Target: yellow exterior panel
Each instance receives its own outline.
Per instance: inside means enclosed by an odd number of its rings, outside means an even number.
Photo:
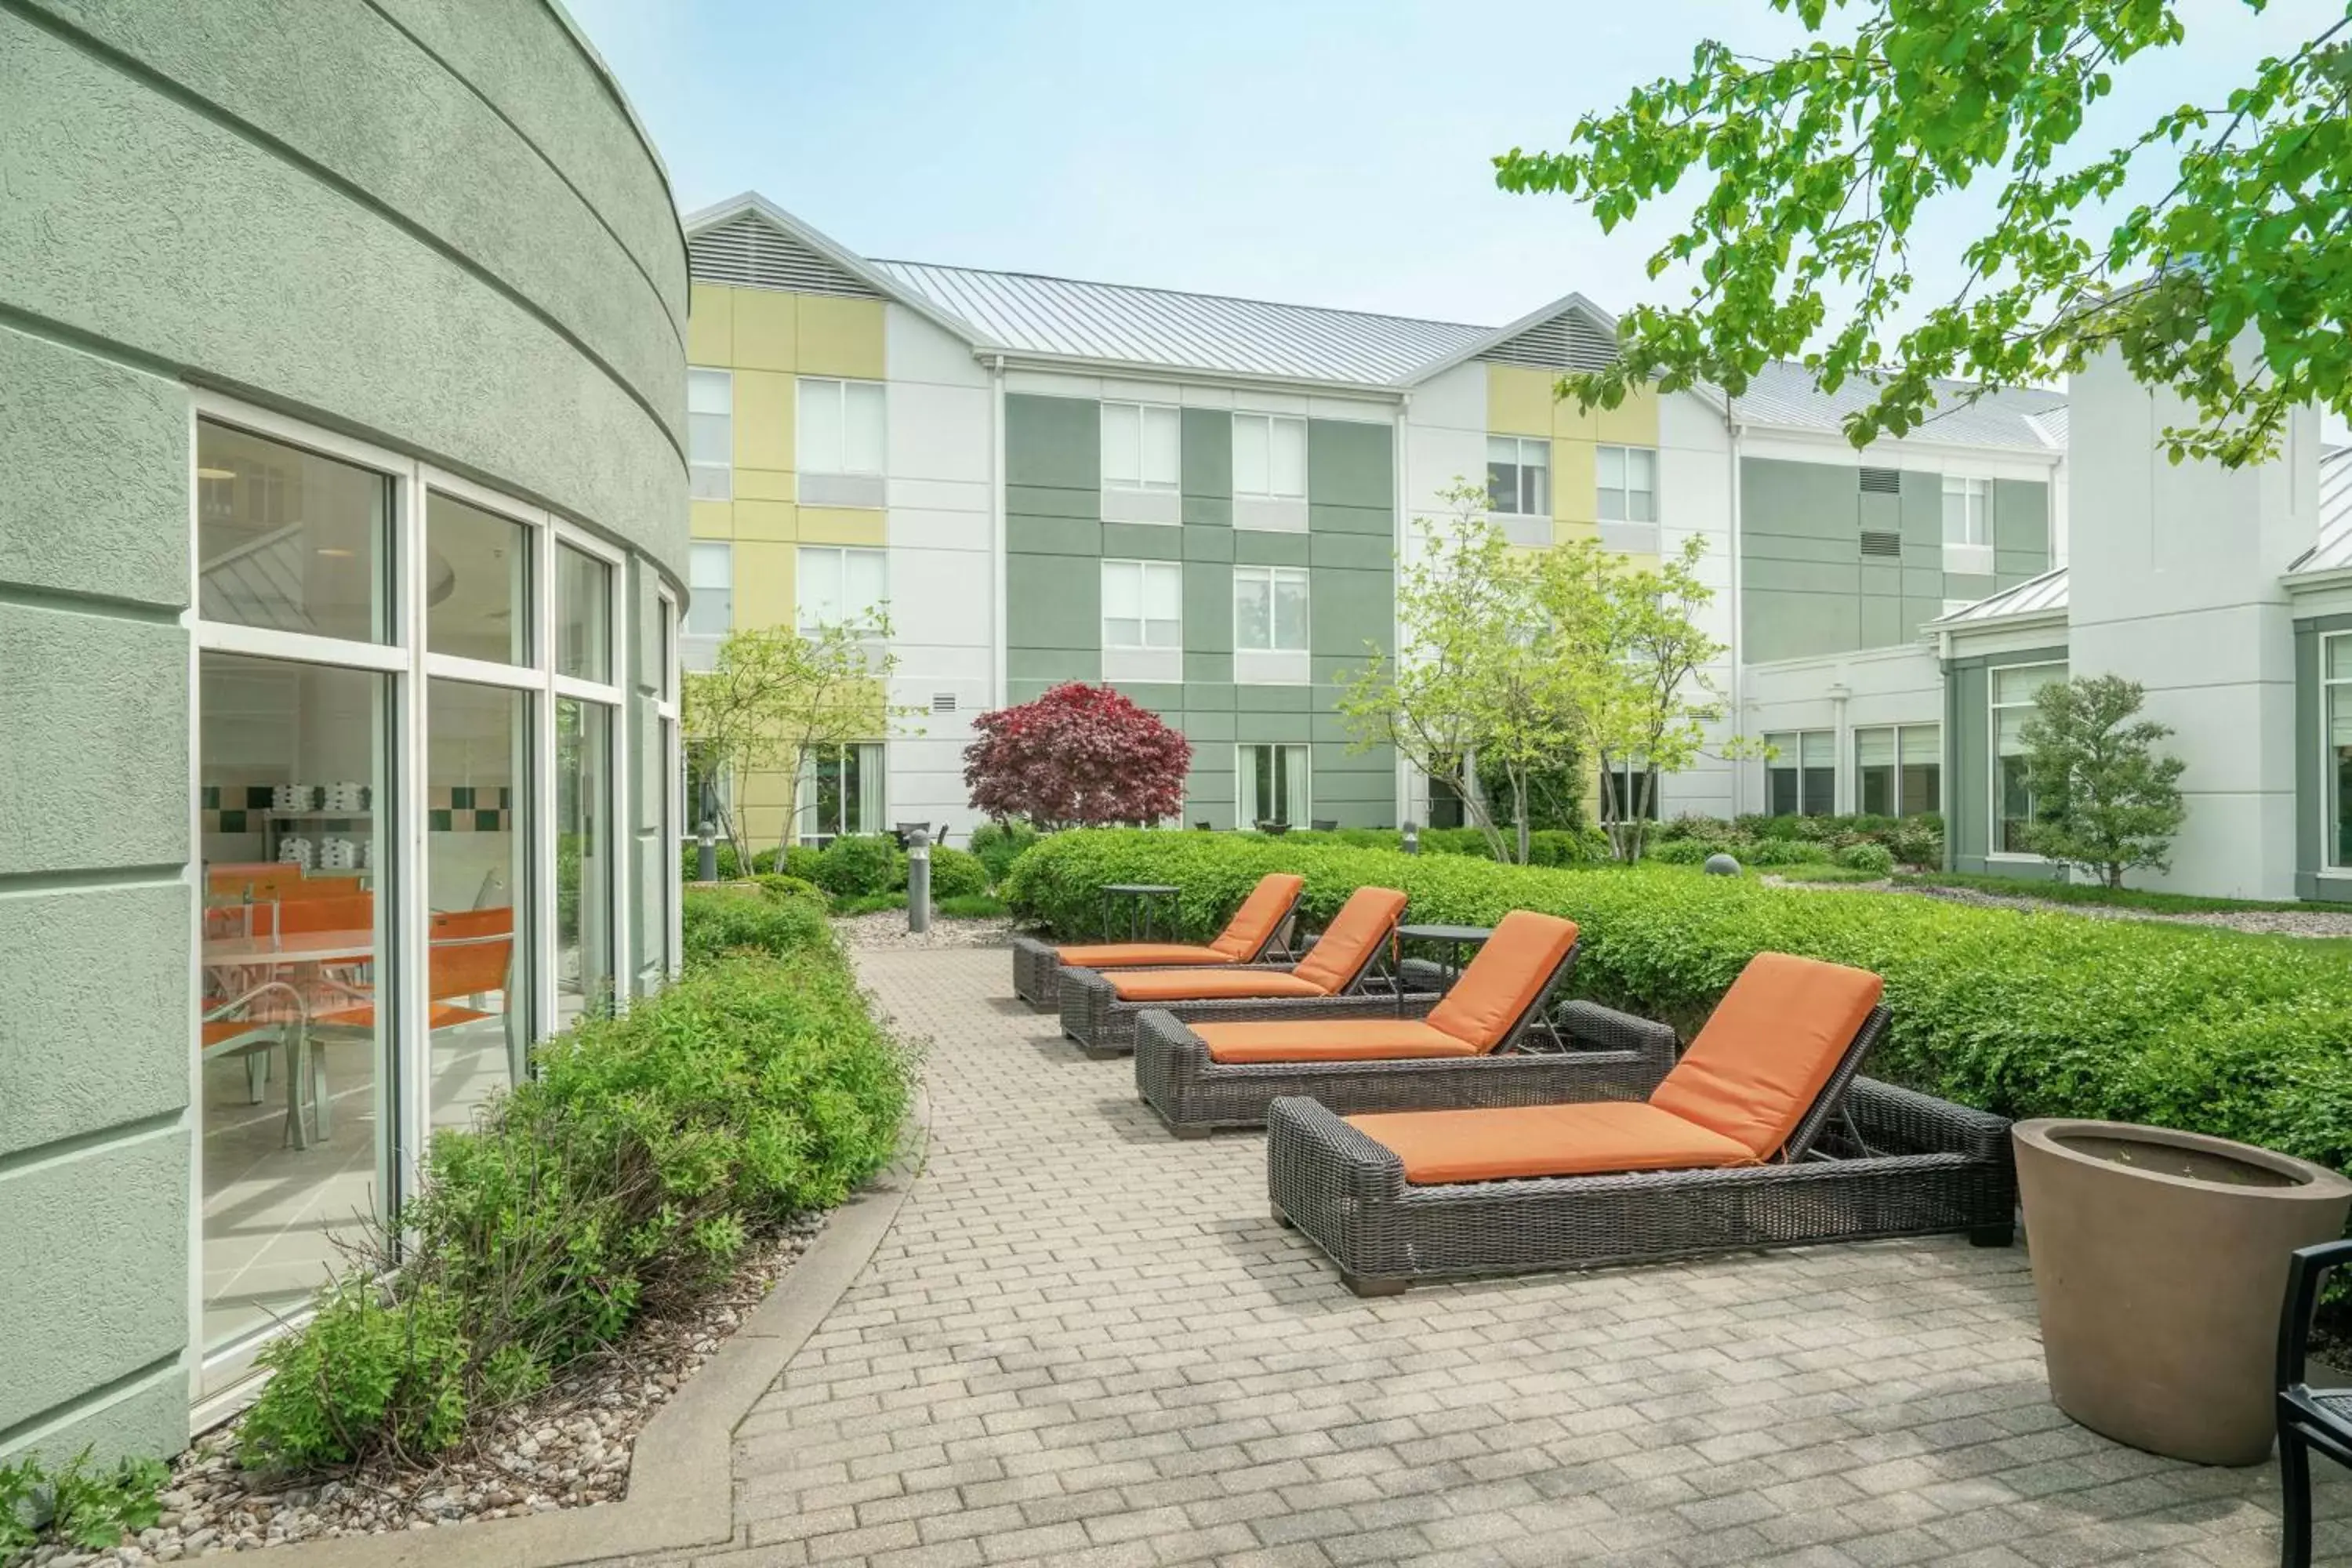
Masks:
[[[734,625],[739,628],[793,625],[796,618],[793,579],[795,546],[786,542],[746,541],[739,538],[734,547],[733,574]]]
[[[804,543],[879,547],[887,543],[886,512],[877,510],[803,507],[799,513],[800,539]]]
[[[692,538],[719,540],[733,538],[734,533],[733,507],[730,502],[701,500],[695,500],[690,503],[690,534]]]
[[[791,471],[738,467],[733,471],[733,489],[738,500],[750,500],[792,502],[796,498],[796,475]]]
[[[734,462],[738,468],[788,470],[793,467],[793,418],[794,378],[781,372],[738,369],[734,374],[733,433]]]
[[[797,294],[797,368],[802,374],[880,380],[885,376],[885,309],[883,301]]]
[[[1509,365],[1487,364],[1487,429],[1490,433],[1543,437],[1553,433],[1552,397],[1553,377],[1544,372]]]
[[[1560,545],[1599,539],[1598,523],[1590,521],[1556,520],[1554,525],[1554,544]]]
[[[1600,410],[1596,407],[1589,409],[1572,396],[1557,400],[1552,406],[1552,433],[1556,437],[1591,442],[1598,439]]]
[[[734,291],[732,337],[734,364],[740,368],[790,373],[796,369],[797,309],[795,294],[770,289],[746,289]]]
[[[1556,521],[1574,522],[1597,521],[1596,447],[1584,440],[1553,439],[1550,451],[1552,513]]]
[[[798,509],[789,501],[740,498],[740,491],[736,508],[736,537],[740,540],[767,542],[794,542],[798,537]],[[739,470],[739,478],[755,470]],[[764,479],[777,476],[760,475]]]
[[[1598,438],[1603,443],[1651,447],[1658,445],[1658,408],[1654,390],[1646,386],[1631,392],[1616,410],[1598,410]]]
[[[723,287],[697,283],[690,286],[687,346],[687,359],[693,364],[722,368],[732,365],[732,296],[738,291]]]

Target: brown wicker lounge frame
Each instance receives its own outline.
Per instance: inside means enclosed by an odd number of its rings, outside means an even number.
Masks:
[[[1064,967],[1059,977],[1061,1030],[1092,1060],[1129,1056],[1136,1048],[1138,1018],[1145,1012],[1159,1009],[1186,1022],[1411,1016],[1416,1005],[1424,1012],[1441,999],[1438,994],[1397,993],[1390,983],[1380,983],[1378,991],[1367,990],[1368,982],[1388,943],[1375,943],[1360,968],[1337,994],[1329,996],[1234,998],[1192,1001],[1123,1001],[1116,995],[1112,977],[1166,971],[1143,968],[1100,972],[1082,967]],[[1247,968],[1288,974],[1292,963],[1232,966],[1218,973]]]
[[[1059,976],[1064,967],[1059,957],[1060,947],[1076,943],[1058,943],[1027,936],[1015,936],[1012,942],[1013,981],[1015,996],[1037,1011],[1051,1010],[1059,1005]],[[1240,961],[1245,964],[1260,964],[1277,954],[1288,957],[1297,921],[1297,899],[1294,898],[1289,908],[1276,923],[1259,948]]]
[[[1409,1185],[1399,1156],[1311,1099],[1278,1098],[1268,1109],[1268,1192],[1275,1217],[1302,1232],[1337,1263],[1343,1282],[1360,1296],[1396,1294],[1415,1279],[1583,1268],[1829,1241],[1961,1232],[1976,1246],[2008,1246],[2013,1238],[2016,1186],[2006,1120],[1854,1075],[1886,1026],[1886,1009],[1875,1008],[1778,1161],[1768,1165]],[[1554,1101],[1608,1096],[1571,1092]]]
[[[1215,1130],[1263,1127],[1275,1099],[1304,1096],[1339,1114],[1533,1105],[1574,1100],[1640,1099],[1673,1064],[1676,1038],[1672,1029],[1580,1001],[1562,1005],[1542,1033],[1552,996],[1573,970],[1574,951],[1513,1025],[1502,1044],[1485,1055],[1444,1058],[1219,1063],[1187,1021],[1161,1009],[1147,1009],[1139,1019],[1135,1054],[1137,1089],[1178,1138],[1204,1138]],[[1442,998],[1418,995],[1400,1013],[1392,1000],[1360,1016],[1423,1018]]]

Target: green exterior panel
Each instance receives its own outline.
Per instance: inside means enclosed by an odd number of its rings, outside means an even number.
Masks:
[[[1318,567],[1310,573],[1310,651],[1317,656],[1362,661],[1368,643],[1386,648],[1394,642],[1392,576],[1385,572]]]
[[[1177,684],[1126,681],[1112,682],[1116,689],[1131,700],[1180,727],[1184,716],[1182,702],[1183,686]]]
[[[1017,706],[1035,700],[1055,686],[1062,683],[1061,679],[1053,679],[1028,678],[1007,678],[1007,700],[1009,704]],[[1064,679],[1083,679],[1092,683],[1097,677],[1091,674],[1084,677],[1071,677]]]
[[[1307,423],[1308,465],[1308,495],[1317,507],[1354,508],[1377,512],[1383,520],[1382,532],[1393,517],[1394,478],[1392,426],[1383,423],[1310,419]]]
[[[2299,619],[2294,623],[2296,847],[2296,890],[2298,898],[2352,902],[2352,869],[2327,866],[2326,779],[2325,766],[2322,664],[2324,639],[2330,634],[2352,631],[2352,614]]]
[[[2050,552],[2049,487],[2042,482],[2001,479],[1992,481],[1990,495],[1994,542],[1997,552],[2027,555],[2041,563],[2031,570],[2037,572],[2047,568]]]
[[[1195,699],[1202,689],[1188,681],[1186,685],[1185,732],[1196,748],[1212,744],[1232,742],[1234,732],[1234,717],[1229,701],[1221,708],[1199,702]]]
[[[1863,563],[1857,536],[1850,535],[1834,538],[1821,538],[1794,535],[1777,535],[1755,542],[1752,558],[1777,563],[1813,563],[1850,568]],[[1880,569],[1891,569],[1892,561],[1880,564]]]
[[[1208,408],[1185,408],[1181,415],[1180,488],[1185,496],[1221,500],[1229,503],[1232,496],[1232,416],[1227,410]],[[1197,521],[1188,513],[1186,522]],[[1224,521],[1230,522],[1229,510]]]
[[[1106,521],[1100,524],[1100,555],[1107,559],[1182,560],[1182,529],[1160,524],[1140,524]]]
[[[1312,688],[1244,684],[1234,687],[1236,710],[1244,716],[1243,740],[1306,739],[1305,717],[1315,706]],[[1249,715],[1295,715],[1299,726],[1295,733],[1286,730],[1277,734],[1248,731]]]
[[[1207,531],[1230,530],[1233,521],[1233,501],[1228,496],[1205,496],[1185,493],[1180,495],[1180,518],[1183,524]]]
[[[1943,603],[1937,599],[1906,596],[1901,602],[1900,609],[1902,636],[1899,640],[1908,641],[1918,635],[1920,628],[1927,623],[1940,617],[1944,613]]]
[[[1914,547],[1928,552],[1939,562],[1943,542],[1942,484],[1941,475],[1907,469],[1902,473],[1899,509],[1907,556]]]
[[[1377,535],[1321,532],[1309,534],[1311,565],[1318,567],[1342,568],[1376,573],[1392,577],[1394,556],[1391,540],[1385,532]]]
[[[1860,588],[1865,598],[1898,596],[1902,591],[1904,574],[1902,568],[1864,563],[1860,569]]]
[[[1384,553],[1391,550],[1393,530],[1392,514],[1388,510],[1331,504],[1317,499],[1310,500],[1308,510],[1309,532],[1318,535],[1351,535],[1378,540]]]
[[[1253,530],[1236,530],[1232,532],[1233,558],[1237,563],[1306,566],[1310,561],[1310,535],[1303,533],[1274,532]]]
[[[1904,521],[1902,499],[1899,494],[1894,495],[1878,492],[1858,492],[1859,529],[1864,531],[1902,533]]]
[[[1998,591],[1998,579],[1992,576],[1977,574],[1946,574],[1943,578],[1944,596],[1953,599],[1979,600]]]
[[[1949,579],[1939,570],[1930,571],[1916,569],[1906,564],[1902,571],[1900,591],[1905,596],[1939,603],[1946,596]],[[1960,594],[1953,593],[1949,596],[1957,598]]]
[[[1223,690],[1223,699],[1211,701],[1210,707],[1232,707],[1231,690],[1234,671],[1234,658],[1231,653],[1190,652],[1186,656],[1188,685],[1197,684],[1213,690]]]
[[[1188,655],[1194,649],[1230,656],[1234,645],[1234,600],[1233,579],[1229,569],[1216,563],[1199,563],[1189,565],[1182,574],[1184,643]]]
[[[1839,565],[1750,558],[1746,563],[1746,587],[1751,591],[1858,596],[1861,592],[1861,567],[1857,558]]]
[[[1861,647],[1860,602],[1858,595],[1759,590],[1750,586],[1742,597],[1748,660],[1758,662],[1853,650]]]
[[[2047,569],[2047,556],[2036,552],[2001,549],[1995,552],[1995,567],[1997,575],[2011,582],[2037,575]]]
[[[1072,680],[1093,682],[1100,680],[1100,649],[1066,649],[1015,647],[1007,649],[1008,679],[1037,681],[1048,686]]]
[[[1751,458],[1741,462],[1741,527],[1751,553],[1765,548],[1761,540],[1773,536],[1795,536],[1853,542],[1857,535],[1860,513],[1859,470],[1853,468]]]
[[[1101,645],[1101,564],[1096,556],[1011,553],[1006,563],[1008,605],[1013,609],[1007,655],[1016,648],[1050,648],[1081,650],[1098,655]]]
[[[1098,500],[1101,479],[1099,405],[1093,400],[1009,393],[1004,399],[1005,474],[1009,499],[1017,486],[1089,492],[1098,499],[1087,515],[1100,517]]]
[[[1101,514],[1100,489],[1079,489],[1061,487],[1010,484],[1006,485],[1006,508],[1008,516],[1080,520],[1088,522],[1099,521]]]
[[[1862,646],[1865,647],[1888,647],[1908,639],[1902,626],[1900,600],[1888,597],[1866,595],[1860,601],[1860,632]]]
[[[1228,563],[1234,559],[1236,542],[1240,535],[1230,527],[1190,524],[1181,528],[1183,557],[1188,562]]]

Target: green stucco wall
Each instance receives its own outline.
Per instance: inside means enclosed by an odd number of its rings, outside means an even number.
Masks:
[[[1091,399],[1013,394],[1006,398],[1008,681],[1010,700],[1025,701],[1064,679],[1101,679],[1100,560],[1171,560],[1183,563],[1184,653],[1181,681],[1118,683],[1127,694],[1182,730],[1195,747],[1185,817],[1223,827],[1235,825],[1235,746],[1255,742],[1309,745],[1311,815],[1353,826],[1395,823],[1394,756],[1386,747],[1351,755],[1335,711],[1337,671],[1362,664],[1367,642],[1387,647],[1393,637],[1393,476],[1390,426],[1320,419],[1308,421],[1308,531],[1298,534],[1233,529],[1230,415],[1221,409],[1185,409],[1181,422],[1181,527],[1100,521],[1099,405]],[[1308,567],[1311,685],[1240,685],[1234,677],[1232,567],[1235,563]]]
[[[1994,480],[1990,496],[1996,572],[1979,575],[1945,572],[1942,539],[1942,479],[1938,474],[1902,470],[1899,492],[1864,491],[1857,467],[1746,458],[1741,464],[1742,658],[1752,663],[1892,646],[1914,640],[1919,626],[1941,615],[1945,600],[1979,598],[2044,571],[2049,563],[2048,487],[2041,482]],[[1867,532],[1900,535],[1900,557],[1861,554],[1860,535]]]
[[[0,1389],[0,1451],[171,1451],[185,1441],[191,1374],[192,958],[196,898],[190,837],[190,388],[207,388],[405,453],[546,506],[642,552],[637,607],[649,609],[654,572],[681,574],[688,510],[681,449],[686,264],[667,180],[609,83],[559,13],[538,0],[211,1],[198,7],[88,0],[10,0],[0,17],[0,1318],[11,1342]],[[660,867],[638,812],[635,929],[656,931]],[[641,716],[627,763],[643,788],[659,776]]]

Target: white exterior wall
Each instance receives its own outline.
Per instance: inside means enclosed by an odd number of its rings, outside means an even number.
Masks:
[[[1941,724],[1944,717],[1943,679],[1936,648],[1925,643],[1749,666],[1744,670],[1743,735],[1759,742],[1768,732],[1832,730],[1836,733],[1836,811],[1848,814],[1856,808],[1853,735],[1857,729],[1888,725]],[[1765,760],[1751,757],[1738,763],[1738,796],[1735,814],[1765,810]],[[1948,800],[1950,780],[1943,781]],[[1846,696],[1832,694],[1842,685]]]
[[[965,345],[912,310],[892,303],[886,310],[888,582],[898,668],[890,683],[892,704],[923,709],[922,716],[902,721],[887,748],[887,789],[889,820],[946,823],[959,844],[980,819],[970,808],[961,776],[961,752],[971,738],[970,717],[992,706],[996,637],[992,586],[996,570],[992,552],[994,441],[990,376]],[[953,697],[954,712],[930,711],[941,696]]]
[[[2295,800],[2292,610],[2278,574],[2316,534],[2318,421],[2308,410],[2291,418],[2279,460],[2233,474],[2210,463],[2171,463],[2156,446],[2162,429],[2191,420],[2177,397],[2138,385],[2112,353],[2071,379],[2070,674],[2123,674],[2147,687],[2147,715],[2177,731],[2165,746],[2189,764],[2180,780],[2189,815],[2173,846],[2170,875],[2135,878],[2146,885],[2210,896],[2285,899],[2294,897]]]
[[[1706,752],[1696,766],[1663,779],[1661,818],[1688,814],[1724,817],[1736,814],[1737,765],[1722,757],[1721,749],[1740,730],[1735,711],[1734,664],[1738,657],[1731,539],[1733,480],[1731,437],[1720,410],[1695,395],[1682,392],[1659,398],[1659,498],[1662,558],[1671,558],[1696,536],[1706,545],[1696,573],[1716,596],[1698,618],[1700,629],[1727,650],[1703,670],[1724,717],[1709,728]]]

